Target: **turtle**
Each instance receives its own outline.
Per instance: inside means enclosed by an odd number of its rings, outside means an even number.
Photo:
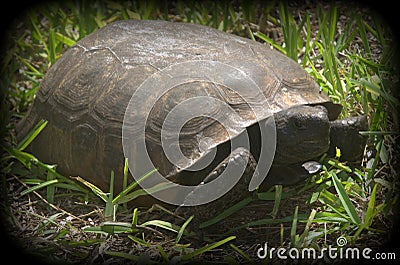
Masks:
[[[331,101],[307,72],[295,61],[264,44],[205,26],[190,23],[149,20],[122,20],[113,22],[84,37],[71,47],[51,66],[41,83],[35,99],[27,114],[17,126],[17,138],[21,139],[42,119],[48,120],[48,124],[29,146],[28,150],[45,163],[56,164],[58,173],[70,176],[79,176],[104,190],[109,190],[111,170],[115,172],[115,188],[121,190],[124,164],[123,123],[135,122],[137,117],[145,118],[144,128],[138,128],[131,124],[133,137],[143,129],[146,149],[150,159],[161,175],[183,185],[203,185],[217,178],[230,161],[245,168],[243,175],[235,188],[228,192],[230,198],[225,200],[223,208],[233,204],[249,194],[247,189],[260,158],[260,129],[273,119],[276,130],[276,143],[274,155],[267,178],[260,185],[291,185],[318,171],[320,167],[316,160],[325,153],[341,148],[342,158],[352,162],[361,159],[366,140],[357,132],[368,129],[366,116],[359,116],[338,120],[342,106]],[[178,148],[189,162],[178,166],[171,162],[163,150],[162,139],[171,130],[175,130],[180,126]],[[169,126],[164,126],[169,113],[178,111],[187,114],[201,109],[204,113],[175,126],[173,119]],[[231,141],[246,132],[250,141],[250,148],[240,146],[231,151]],[[202,161],[213,149],[215,156],[208,166],[198,170],[189,170]],[[231,87],[249,83],[260,89],[243,96],[240,91],[246,91],[246,87],[239,91]],[[162,87],[177,75],[188,81],[172,84],[168,90],[159,92]],[[132,96],[140,90],[142,94],[136,105],[132,102]],[[133,148],[130,152],[133,158],[141,157],[142,153]],[[127,121],[126,114],[129,105],[134,117]],[[198,99],[192,104],[181,104],[193,98]],[[220,106],[226,106],[236,113],[227,112]],[[144,200],[137,203],[145,205],[153,201]],[[140,165],[140,159],[132,164],[133,168]],[[210,97],[216,101],[203,100]],[[214,75],[210,81],[207,75]]]

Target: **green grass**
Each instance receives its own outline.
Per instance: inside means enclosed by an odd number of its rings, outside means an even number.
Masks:
[[[394,97],[393,90],[399,76],[392,33],[377,15],[355,12],[355,8],[331,6],[327,10],[318,4],[312,17],[305,11],[300,18],[295,18],[293,10],[283,3],[264,5],[248,2],[235,6],[223,3],[207,3],[178,1],[174,4],[161,4],[157,1],[143,1],[126,4],[100,1],[95,3],[75,2],[38,7],[29,11],[19,24],[10,29],[6,55],[2,56],[1,85],[6,89],[1,91],[2,110],[1,115],[2,156],[0,162],[2,170],[2,211],[13,228],[18,225],[15,215],[24,211],[11,207],[16,193],[19,199],[33,198],[51,207],[45,217],[35,214],[29,218],[40,218],[41,224],[34,234],[38,237],[52,236],[59,243],[79,251],[72,259],[86,259],[85,249],[108,244],[113,237],[118,239],[120,234],[128,235],[126,239],[132,246],[141,245],[132,251],[118,248],[105,251],[106,255],[140,262],[146,259],[146,254],[152,253],[153,261],[181,261],[207,258],[208,253],[228,262],[257,261],[248,251],[243,234],[243,230],[280,226],[278,240],[282,246],[313,247],[319,248],[335,243],[336,238],[343,235],[354,245],[368,246],[368,238],[384,238],[386,228],[380,219],[390,224],[398,197],[398,184],[394,167],[394,142],[399,133],[397,125],[399,101]],[[134,190],[138,183],[126,184],[126,189],[115,196],[112,191],[102,191],[82,180],[78,181],[59,175],[54,166],[45,164],[24,150],[46,124],[42,123],[22,141],[17,144],[13,132],[15,122],[24,116],[46,72],[65,50],[83,37],[115,20],[132,19],[168,19],[202,24],[267,43],[302,65],[319,84],[323,92],[329,95],[332,100],[343,105],[342,117],[366,114],[371,128],[365,133],[369,138],[367,153],[361,166],[356,166],[330,158],[322,157],[323,171],[313,177],[304,185],[282,189],[279,185],[273,190],[242,201],[214,218],[202,223],[200,227],[210,227],[239,216],[239,210],[255,201],[271,202],[270,209],[266,209],[262,218],[246,221],[219,235],[205,234],[204,241],[197,243],[201,235],[187,230],[196,218],[178,221],[165,211],[130,210],[126,202],[144,194],[142,190]],[[71,237],[77,230],[72,221],[64,216],[73,216],[82,221],[84,214],[73,212],[74,207],[67,211],[54,202],[66,198],[101,208],[100,215],[94,210],[86,215],[98,217],[98,222],[81,221],[86,225],[82,239]],[[288,211],[292,213],[284,217],[281,213],[285,201],[296,200]],[[280,30],[278,36],[264,30],[267,23]],[[59,251],[55,245],[37,251],[43,254]],[[19,187],[13,194],[8,189],[15,181]],[[347,16],[346,22],[339,25],[340,15]],[[126,221],[125,216],[132,216],[131,221]],[[377,45],[382,52],[376,55]]]

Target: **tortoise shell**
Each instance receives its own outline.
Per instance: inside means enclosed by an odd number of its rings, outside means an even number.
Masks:
[[[231,118],[219,104],[200,100],[184,106],[180,111],[188,112],[198,109],[206,110],[207,115],[193,118],[182,125],[180,137],[180,151],[191,160],[190,166],[203,157],[207,149],[226,142],[249,126],[270,115],[293,106],[322,104],[328,109],[330,119],[336,119],[339,111],[309,75],[293,60],[263,44],[201,25],[160,21],[125,20],[112,23],[87,36],[68,49],[64,54],[48,71],[42,82],[30,111],[19,126],[19,139],[27,134],[41,118],[48,120],[48,124],[28,148],[43,162],[57,164],[59,173],[73,176],[78,175],[104,189],[108,189],[111,169],[116,171],[116,185],[121,186],[124,161],[122,141],[122,128],[128,104],[138,88],[150,80],[156,82],[147,94],[142,91],[140,105],[131,107],[135,115],[146,115],[145,136],[149,155],[161,174],[168,175],[178,171],[162,151],[161,134],[165,118],[176,106],[191,98],[211,97],[230,106],[241,119]],[[214,72],[224,83],[208,82],[206,74],[203,80],[195,78],[190,82],[178,83],[155,98],[157,90],[162,78],[156,75],[167,68],[186,76],[197,76],[214,62],[227,67]],[[242,83],[244,77],[256,84],[260,93],[248,93],[245,98],[226,84]],[[199,136],[212,142],[202,141],[203,146],[199,146]],[[168,135],[168,125],[164,131]]]

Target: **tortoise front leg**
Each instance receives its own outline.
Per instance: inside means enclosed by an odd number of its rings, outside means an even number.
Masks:
[[[249,184],[258,163],[248,149],[240,147],[230,153],[223,161],[219,163],[211,173],[206,176],[199,186],[203,185],[212,181],[222,174],[227,168],[228,162],[232,165],[227,173],[230,175],[238,172],[245,167],[244,172],[234,187],[221,197],[209,203],[203,205],[188,207],[184,205],[189,203],[193,199],[198,198],[198,196],[207,196],[207,191],[200,194],[196,193],[197,189],[194,189],[185,199],[184,203],[176,209],[177,214],[183,213],[187,216],[194,214],[198,220],[207,220],[217,215],[245,198],[251,196],[252,192],[249,191]]]

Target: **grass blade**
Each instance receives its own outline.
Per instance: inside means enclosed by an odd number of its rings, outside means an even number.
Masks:
[[[193,215],[189,217],[182,226],[179,231],[175,241],[175,244],[178,244],[187,226],[191,221],[193,219],[194,215]]]
[[[108,221],[115,221],[113,217],[114,215],[114,206],[113,202],[114,184],[114,172],[112,169],[111,174],[110,187],[109,194],[107,198],[105,210],[105,220]]]
[[[271,39],[261,32],[257,32],[253,35],[268,43],[272,46],[279,51],[284,54],[286,54],[286,50],[279,44],[275,42],[275,41]]]
[[[122,191],[126,190],[128,185],[129,171],[129,169],[128,158],[125,158],[124,163],[123,174],[123,178]],[[123,203],[123,209],[127,210],[128,209],[128,205],[127,203]],[[116,200],[113,201],[113,202],[114,203]]]
[[[364,86],[369,93],[379,96],[381,96],[387,101],[391,103],[396,108],[400,106],[400,104],[398,100],[392,95],[383,90],[379,85],[371,81],[364,78],[362,78],[359,80],[349,79],[353,82],[352,83],[362,86]]]
[[[297,228],[298,214],[298,206],[296,206],[295,211],[293,217],[291,230],[290,234],[291,238],[291,247],[296,247],[296,232]]]
[[[73,177],[73,178],[81,183],[90,189],[94,194],[100,198],[105,202],[107,202],[108,198],[107,194],[104,192],[99,188],[93,184],[87,181],[80,177]]]
[[[88,193],[86,189],[82,187],[72,180],[56,172],[55,167],[54,165],[49,165],[42,162],[37,159],[36,157],[29,153],[21,151],[17,149],[11,148],[4,146],[2,146],[10,155],[19,161],[26,167],[31,170],[33,164],[40,168],[52,174],[59,180],[71,185],[69,187],[74,190],[80,191],[86,193]]]
[[[55,184],[59,182],[57,179],[53,179],[53,180],[46,181],[44,182],[29,188],[21,192],[20,195],[23,196],[27,194],[37,190],[48,186],[51,185]]]
[[[132,221],[132,225],[135,226],[138,224],[138,208],[135,208],[133,212]]]
[[[313,220],[314,222],[323,223],[347,223],[350,221],[346,218],[342,217],[342,215],[335,212],[336,213],[326,212],[319,212],[321,213],[317,213],[315,219]]]
[[[220,214],[213,218],[205,222],[201,223],[199,227],[200,229],[208,227],[214,224],[219,222],[224,219],[243,208],[245,206],[250,203],[253,199],[251,197],[247,197],[249,198],[246,198],[224,211]]]
[[[273,219],[275,219],[277,215],[279,210],[279,206],[282,198],[282,185],[275,185],[276,190],[275,195],[274,206],[271,214]]]
[[[375,205],[376,201],[376,197],[377,189],[379,185],[377,182],[374,186],[369,199],[368,206],[366,213],[364,222],[359,228],[356,232],[353,238],[355,238],[352,240],[356,240],[364,229],[368,229],[370,227],[372,223],[374,218],[378,212],[376,209]]]
[[[129,238],[136,243],[143,246],[147,247],[151,247],[151,244],[144,240],[140,238],[130,235],[128,235],[128,239]]]
[[[157,247],[161,256],[162,257],[164,262],[166,262],[168,264],[170,260],[169,260],[168,256],[164,250],[161,245],[157,245]]]
[[[354,206],[351,202],[342,184],[338,178],[336,174],[337,173],[332,172],[332,177],[335,188],[338,194],[340,200],[342,204],[350,218],[352,222],[356,224],[360,224],[362,222],[361,221],[358,215]]]
[[[142,189],[139,189],[132,192],[126,195],[120,196],[120,194],[116,196],[113,202],[115,204],[120,204],[128,202],[137,198],[141,196],[145,196],[161,191],[169,189],[175,187],[175,183],[159,183],[152,187],[147,189],[146,191]]]
[[[222,240],[209,245],[207,245],[203,247],[181,257],[181,260],[186,261],[191,259],[194,257],[211,250],[220,246],[236,238],[236,236],[231,236]]]
[[[52,65],[56,62],[57,58],[57,51],[56,53],[57,43],[55,34],[54,29],[50,29],[49,34],[49,52],[48,57],[51,64]]]
[[[129,169],[128,158],[125,158],[124,164],[123,175],[123,190],[126,190],[128,185]]]
[[[107,222],[104,222],[101,226],[102,231],[106,232],[109,234],[114,234],[121,233],[132,232],[132,226],[130,223],[118,222],[111,221]]]
[[[373,188],[368,204],[368,208],[367,209],[364,223],[369,227],[372,223],[374,217],[375,211],[375,205],[377,189],[379,185],[380,184],[376,183]]]
[[[32,131],[29,132],[20,142],[16,147],[17,150],[22,151],[33,141],[36,137],[46,126],[48,122],[47,120],[42,119],[36,124]]]
[[[254,261],[245,253],[245,252],[240,249],[236,245],[232,244],[230,244],[231,249],[232,248],[238,253],[246,260],[251,263]]]
[[[364,21],[363,21],[361,16],[359,14],[357,17],[358,32],[359,31],[362,42],[363,43],[366,57],[370,57],[371,55],[371,50],[369,44],[369,43],[365,26]]]
[[[138,186],[140,182],[144,180],[150,176],[158,170],[156,169],[154,169],[147,173],[143,176],[137,181],[135,181],[128,186],[127,188],[122,191],[113,199],[113,203],[115,204],[119,204],[127,201],[123,198],[125,197],[129,194],[128,193]],[[124,167],[124,171],[126,171],[126,167]],[[124,173],[125,175],[125,172]],[[127,172],[126,173],[127,175]]]
[[[43,77],[45,75],[42,73],[26,59],[22,57],[18,56],[16,58],[21,61],[21,63],[25,65],[30,71],[29,74],[33,76]],[[35,82],[37,81],[33,79],[29,79],[33,82]]]
[[[304,242],[307,237],[311,226],[316,214],[316,210],[314,208],[311,212],[306,224],[306,226],[303,233],[301,235],[299,239],[299,242],[300,246],[304,247]]]
[[[180,229],[179,226],[172,224],[172,223],[161,220],[151,220],[142,224],[141,226],[145,227],[148,226],[154,226],[168,230],[174,232],[178,233]]]
[[[128,233],[136,232],[131,223],[120,222],[106,221],[99,226],[89,227],[84,228],[84,232],[89,232],[103,234],[105,233],[109,234]]]
[[[46,52],[46,54],[49,54],[49,50],[45,41],[44,41],[45,39],[41,33],[41,31],[38,26],[39,26],[39,24],[36,13],[30,12],[29,17],[31,24],[32,28],[33,26],[32,34],[31,34],[33,39],[41,43],[43,47],[43,48]]]
[[[55,38],[60,42],[70,47],[73,46],[76,42],[68,37],[58,32],[55,33]]]

